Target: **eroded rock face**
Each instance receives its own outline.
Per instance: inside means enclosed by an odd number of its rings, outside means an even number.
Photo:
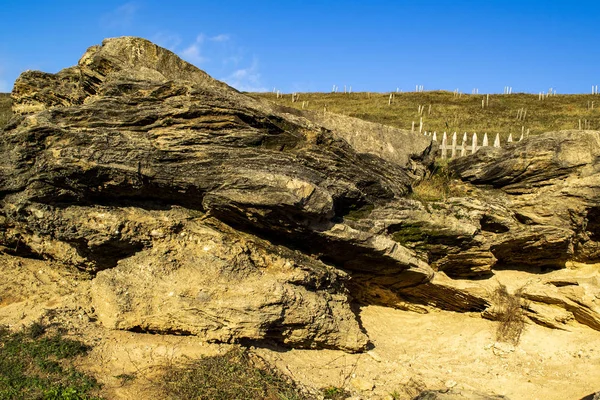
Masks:
[[[0,147],[0,194],[2,198],[2,242],[6,251],[16,255],[52,259],[95,274],[92,297],[100,321],[111,328],[187,333],[218,341],[274,339],[293,346],[342,348],[353,352],[365,347],[366,339],[350,308],[345,282],[349,276],[335,267],[379,276],[401,288],[429,281],[434,274],[428,263],[385,233],[353,224],[353,215],[363,217],[408,193],[413,182],[424,172],[430,149],[430,141],[419,137],[405,149],[390,141],[384,155],[374,146],[355,149],[342,138],[356,135],[349,122],[336,128],[243,95],[154,44],[140,38],[117,38],[89,48],[77,65],[54,75],[27,71],[16,81],[13,95],[15,117],[3,132]]]
[[[419,312],[435,307],[456,311],[482,312],[492,304],[488,282],[495,268],[563,268],[567,260],[600,261],[599,132],[554,132],[501,149],[488,149],[450,164],[462,180],[461,194],[436,203],[407,197],[432,161],[433,145],[426,137],[342,116],[301,112],[251,98],[215,80],[168,51],[140,38],[117,38],[89,48],[77,65],[53,75],[27,71],[16,81],[13,93],[15,117],[0,134],[0,243],[3,252],[17,256],[46,259],[88,271],[93,278],[91,298],[99,320],[110,328],[197,335],[207,340],[223,342],[273,340],[295,347],[328,347],[360,352],[368,342],[349,305],[353,297],[370,304],[381,304]],[[535,298],[534,288],[527,294],[533,305],[527,310],[531,319],[547,326],[561,326],[573,320],[600,330],[592,286],[584,290],[542,289],[550,294]]]
[[[300,347],[325,347],[356,351],[366,347],[367,337],[359,328],[355,316],[348,307],[349,297],[343,283],[349,278],[342,272],[300,253],[233,230],[213,220],[212,225],[198,221],[188,221],[174,231],[157,224],[151,232],[152,246],[120,262],[117,267],[99,272],[92,283],[91,293],[96,312],[103,324],[111,328],[160,333],[191,334],[216,342],[233,342],[242,339],[249,343],[267,339],[278,341],[286,345]],[[156,213],[137,210],[135,218],[151,220],[152,216],[162,217]]]
[[[504,232],[500,232],[491,238],[491,251],[503,264],[512,264],[563,267],[566,261],[575,260],[592,263],[600,261],[600,244],[597,223],[600,206],[600,131],[562,131],[546,133],[502,149],[485,149],[468,158],[454,160],[453,167],[461,179],[479,185],[490,185],[501,190],[504,194],[498,200],[499,205],[509,210],[508,218],[501,217]]]
[[[582,284],[579,280],[580,271],[572,266],[573,261],[597,264],[600,245],[597,234],[598,206],[600,199],[600,132],[567,131],[546,133],[500,149],[484,149],[471,156],[453,160],[450,166],[461,181],[450,182],[455,196],[442,201],[422,202],[416,206],[405,199],[373,211],[368,219],[359,222],[373,232],[385,232],[405,247],[411,249],[438,272],[432,280],[419,285],[394,288],[393,283],[382,284],[382,278],[371,275],[359,278],[367,284],[356,290],[365,301],[407,309],[415,309],[416,304],[431,306],[457,311],[486,311],[485,317],[493,317],[494,271],[500,269],[545,273],[556,269],[571,283],[559,288],[546,284],[541,286],[527,281],[520,282],[526,301],[523,305],[531,321],[554,328],[565,329],[574,321],[598,330],[597,321],[600,315],[595,297],[589,294],[599,287],[592,283]],[[554,295],[531,297],[533,292],[552,293]],[[592,267],[591,276],[598,277],[597,267]]]

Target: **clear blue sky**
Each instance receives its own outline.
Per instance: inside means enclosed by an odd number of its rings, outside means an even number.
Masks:
[[[592,84],[600,86],[600,0],[519,0],[433,0],[293,1],[289,0],[269,1],[252,0],[168,1],[141,0],[123,1],[30,1],[3,0],[0,11],[0,92],[9,91],[20,72],[31,69],[53,72],[75,64],[87,47],[101,42],[103,38],[130,35],[144,37],[172,50],[216,78],[242,90],[321,91],[330,91],[333,84],[352,86],[353,91],[415,90],[415,84],[424,85],[425,90],[460,90],[469,94],[474,87],[481,93],[502,93],[504,86],[513,86],[513,92],[540,92],[552,87],[559,93],[590,93]]]

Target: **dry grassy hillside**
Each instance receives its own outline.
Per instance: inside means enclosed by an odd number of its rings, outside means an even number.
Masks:
[[[9,94],[0,93],[0,127],[4,126],[8,121],[9,120],[12,113],[11,112],[11,100]]]
[[[323,112],[325,107],[330,112],[343,114],[410,130],[415,121],[415,130],[419,130],[419,122],[422,115],[424,130],[442,132],[486,132],[490,134],[500,133],[504,139],[511,133],[518,137],[523,129],[529,129],[531,134],[537,134],[551,130],[578,129],[580,121],[582,129],[600,129],[600,95],[558,95],[539,100],[539,96],[531,94],[489,95],[489,103],[482,109],[482,99],[487,103],[486,95],[462,95],[458,96],[451,92],[442,91],[394,93],[391,106],[389,103],[390,93],[300,93],[296,95],[297,101],[292,102],[292,94],[285,94],[278,98],[275,93],[251,93],[252,96],[268,99],[283,105]],[[423,105],[421,114],[417,111]],[[522,114],[523,118],[518,118],[518,113]]]

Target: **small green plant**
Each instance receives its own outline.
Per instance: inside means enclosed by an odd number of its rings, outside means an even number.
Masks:
[[[235,349],[223,355],[202,358],[183,366],[169,366],[165,367],[163,378],[158,384],[160,390],[166,399],[228,400],[232,399],[299,400],[304,399],[298,388],[268,367],[257,365],[249,353],[241,349]]]
[[[389,394],[389,395],[392,399],[393,400],[400,400],[402,396],[399,391],[394,391]]]
[[[39,323],[35,323],[29,327],[19,332],[11,332],[6,328],[0,326],[0,399],[6,400],[27,399],[62,400],[85,400],[100,399],[93,394],[99,389],[98,383],[92,378],[76,370],[72,364],[72,358],[84,354],[90,349],[81,342],[65,338],[59,334],[50,334],[45,326]]]
[[[326,400],[342,400],[347,398],[351,395],[347,391],[340,387],[331,386],[329,387],[323,388],[321,391],[325,399]]]
[[[500,284],[495,290],[492,295],[493,311],[499,323],[496,332],[496,340],[513,344],[518,344],[525,326],[525,316],[523,312],[523,307],[527,307],[522,298],[523,288],[519,289],[513,294],[509,294],[505,285]]]

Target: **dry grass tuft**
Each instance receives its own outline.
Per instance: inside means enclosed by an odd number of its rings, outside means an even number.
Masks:
[[[174,365],[165,368],[163,379],[158,384],[160,389],[166,399],[229,400],[233,399],[290,400],[299,400],[305,398],[295,385],[242,349],[235,349],[223,355],[202,358],[182,366]]]
[[[8,94],[0,93],[0,129],[3,128],[12,116],[12,108],[11,110],[12,100]]]
[[[492,301],[494,309],[494,313],[499,323],[496,333],[496,339],[497,341],[510,343],[514,345],[518,344],[525,326],[525,315],[522,309],[527,307],[522,297],[523,288],[519,289],[513,294],[508,293],[506,286],[500,284],[492,294]]]
[[[448,160],[440,160],[437,160],[430,174],[413,187],[412,197],[418,200],[425,201],[443,201],[450,197],[463,195],[458,189],[452,186],[453,175],[451,170],[448,165]]]

